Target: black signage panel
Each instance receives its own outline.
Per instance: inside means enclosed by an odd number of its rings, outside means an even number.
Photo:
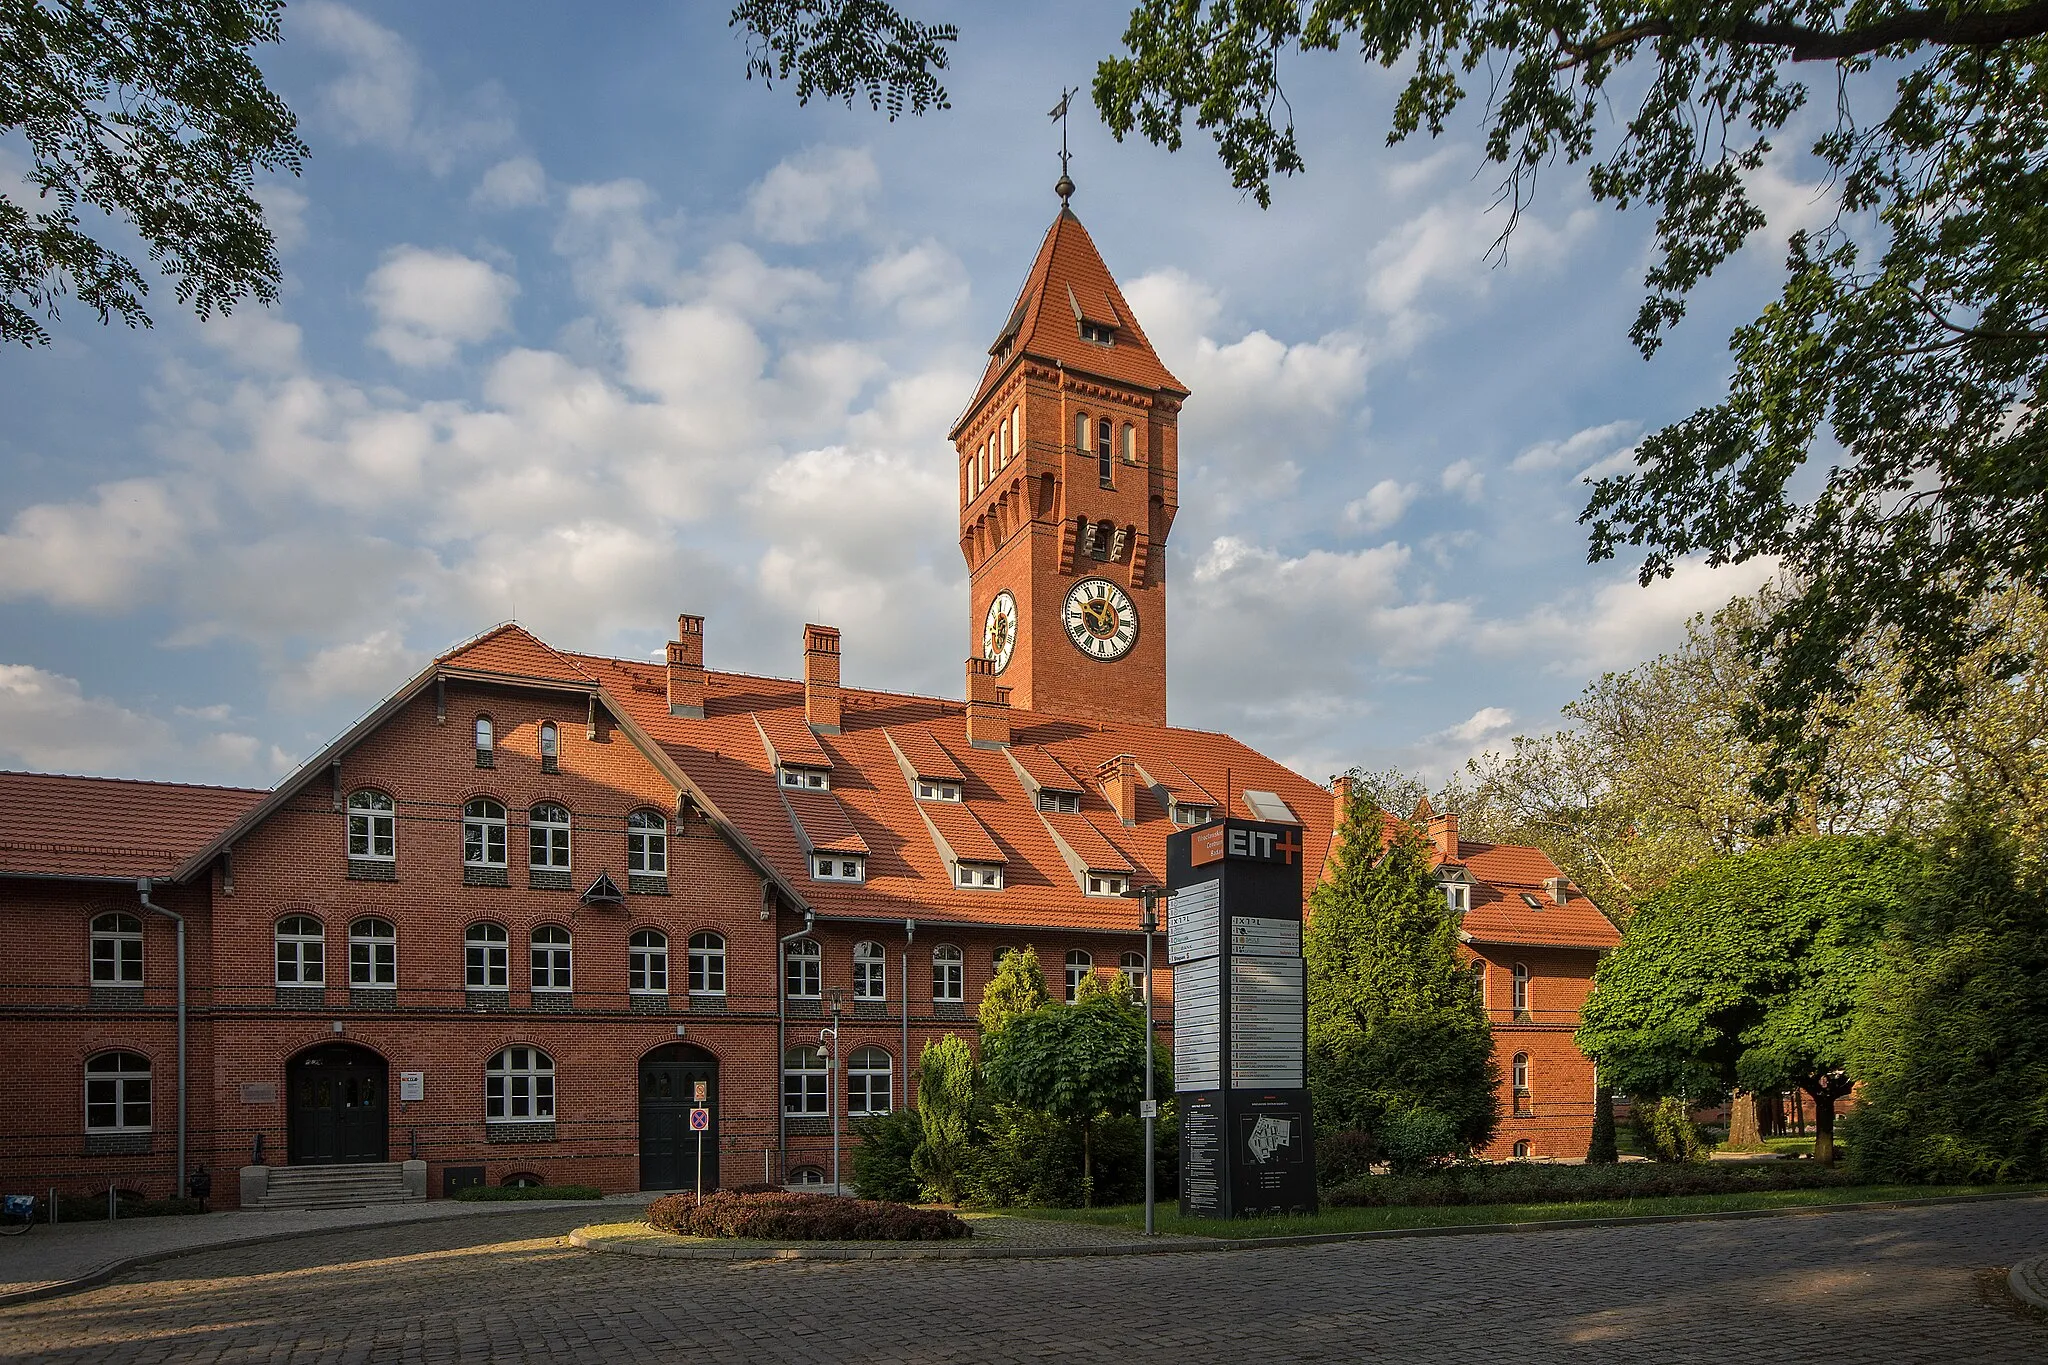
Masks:
[[[1167,958],[1175,973],[1175,1052],[1182,1149],[1182,1212],[1198,1216],[1230,1217],[1316,1209],[1312,1120],[1305,1078],[1305,975],[1302,953],[1303,845],[1298,825],[1226,820],[1168,836]]]

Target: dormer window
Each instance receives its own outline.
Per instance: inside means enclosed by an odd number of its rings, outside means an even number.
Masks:
[[[1463,915],[1470,910],[1470,885],[1461,882],[1442,883],[1449,909],[1454,913]]]
[[[1172,819],[1175,824],[1184,827],[1193,827],[1203,825],[1214,819],[1214,810],[1212,806],[1187,803],[1176,801],[1172,803]]]
[[[994,890],[1001,889],[1003,884],[1003,869],[1001,864],[984,864],[961,862],[956,867],[956,883],[961,889]]]
[[[1078,813],[1080,802],[1079,793],[1042,789],[1037,793],[1036,804],[1038,810],[1062,813]]]
[[[779,778],[782,787],[794,789],[829,790],[829,772],[825,770],[784,766],[780,769]]]
[[[1129,885],[1127,876],[1090,873],[1086,879],[1087,896],[1118,897],[1125,895]]]
[[[1083,340],[1103,346],[1114,346],[1114,329],[1107,325],[1083,320],[1080,324],[1080,333]]]
[[[811,856],[812,876],[817,880],[859,883],[864,881],[865,857],[818,853]]]
[[[958,782],[941,781],[921,778],[916,782],[916,795],[919,800],[932,801],[961,802],[963,798],[961,786]]]

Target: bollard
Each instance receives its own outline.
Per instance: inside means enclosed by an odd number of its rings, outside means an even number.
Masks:
[[[55,1225],[58,1221],[57,1187],[50,1187],[49,1220],[50,1224]]]
[[[108,1217],[110,1221],[117,1220],[118,1216],[115,1187],[110,1183],[108,1190]]]

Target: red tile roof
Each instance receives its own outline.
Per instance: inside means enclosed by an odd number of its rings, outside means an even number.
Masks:
[[[0,874],[85,877],[164,878],[229,824],[264,798],[263,791],[171,783],[10,772],[0,772]]]
[[[1565,904],[1555,904],[1546,881],[1563,875],[1548,855],[1538,848],[1459,840],[1458,860],[1476,880],[1462,928],[1473,942],[1611,949],[1619,943],[1620,932],[1585,894],[1567,881]],[[1537,901],[1532,907],[1524,897]]]
[[[1187,389],[1163,366],[1089,235],[1071,209],[1063,207],[1046,234],[1015,305],[1008,315],[974,398],[963,412],[963,424],[1007,373],[1026,356],[1137,387],[1186,395]],[[1114,328],[1114,344],[1107,346],[1081,338],[1082,320]]]

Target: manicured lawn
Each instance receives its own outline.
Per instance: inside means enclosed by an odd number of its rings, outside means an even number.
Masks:
[[[1522,1223],[1563,1219],[1682,1214],[1810,1206],[1981,1193],[2048,1192],[2048,1185],[2010,1185],[2002,1186],[1873,1186],[1568,1203],[1474,1205],[1442,1207],[1381,1207],[1331,1210],[1317,1215],[1228,1220],[1184,1218],[1165,1204],[1158,1209],[1157,1226],[1160,1233],[1237,1238],[1355,1232],[1493,1223]],[[1143,1225],[1143,1205],[1124,1205],[1087,1209],[1022,1209],[1009,1211],[1021,1217],[1090,1223],[1139,1231]]]

